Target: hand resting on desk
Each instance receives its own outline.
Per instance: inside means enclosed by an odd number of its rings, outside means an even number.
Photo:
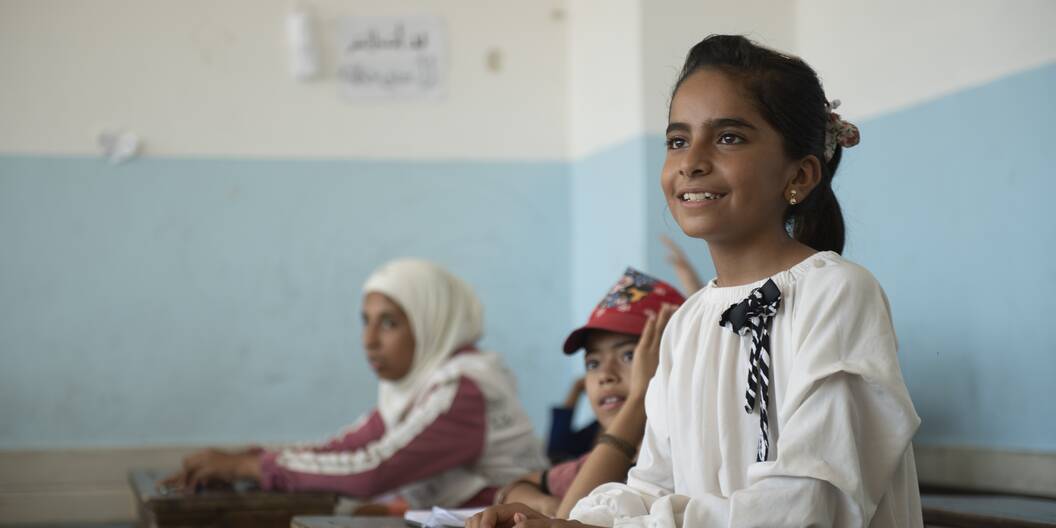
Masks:
[[[192,492],[204,488],[227,485],[232,485],[237,481],[247,480],[257,483],[261,478],[259,451],[251,449],[235,452],[230,452],[214,449],[206,449],[194,453],[184,458],[182,470],[162,480],[161,484],[167,489]]]

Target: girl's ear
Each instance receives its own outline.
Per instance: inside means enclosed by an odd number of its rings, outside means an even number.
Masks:
[[[814,188],[822,181],[822,169],[820,161],[816,156],[809,155],[800,160],[791,179],[787,183],[784,193],[785,201],[793,204],[805,201]]]

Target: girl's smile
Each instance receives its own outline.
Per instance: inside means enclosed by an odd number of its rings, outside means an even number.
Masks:
[[[676,192],[676,197],[680,202],[680,206],[691,208],[712,206],[716,204],[728,194],[716,191],[704,191],[692,189],[681,190]]]

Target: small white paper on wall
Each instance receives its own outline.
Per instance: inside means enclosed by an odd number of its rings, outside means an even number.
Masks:
[[[432,16],[372,17],[346,17],[340,24],[340,64],[338,74],[343,95],[350,99],[400,98],[409,99],[442,97],[445,93],[448,42],[445,25],[441,18]]]

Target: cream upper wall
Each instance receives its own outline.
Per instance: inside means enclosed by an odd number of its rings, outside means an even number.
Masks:
[[[754,0],[731,4],[711,1],[669,0],[647,3],[642,15],[644,31],[644,85],[646,133],[661,133],[666,126],[666,109],[671,88],[688,48],[709,33],[742,33],[765,45],[802,56],[822,77],[828,96],[843,100],[842,114],[855,120],[879,115],[1056,60],[1056,2],[1049,0],[931,0],[924,2],[901,0],[878,2],[863,0]]]
[[[662,2],[645,2],[642,15],[644,40],[644,102],[646,133],[662,133],[667,125],[667,112],[671,90],[690,48],[709,34],[744,34],[758,42],[777,49],[787,50],[794,46],[796,29],[794,23],[796,2],[783,0],[742,0],[738,2],[723,2],[715,0],[666,0]]]
[[[689,48],[710,33],[744,33],[765,44],[784,49],[794,46],[795,1],[749,0],[734,3],[711,0],[569,0],[570,58],[570,153],[573,158],[580,158],[607,146],[620,143],[643,133],[660,133],[666,126],[666,112],[671,88]]]
[[[799,54],[820,72],[830,96],[844,100],[843,114],[854,119],[876,115],[1056,60],[1056,2],[1049,0],[953,0],[870,2],[863,0],[748,0],[734,4],[707,0],[391,0],[306,0],[316,13],[325,54],[323,79],[301,84],[289,78],[283,26],[290,0],[0,0],[0,153],[87,154],[96,152],[95,136],[103,126],[122,126],[142,134],[149,155],[413,159],[576,159],[643,134],[663,132],[670,88],[689,46],[708,33],[744,33],[769,46]],[[336,20],[345,15],[423,14],[439,14],[447,20],[451,47],[448,96],[439,101],[353,103],[342,99],[333,76]],[[485,59],[491,50],[501,51],[502,70],[489,72]]]
[[[569,0],[569,95],[568,104],[569,126],[569,153],[574,158],[580,158],[600,148],[627,140],[640,134],[643,128],[642,97],[642,64],[643,50],[640,0]]]
[[[841,113],[846,117],[859,118],[875,116],[1056,60],[1056,0],[930,0],[926,2],[895,0],[880,2],[861,0],[799,0],[796,4],[796,51],[820,73],[829,97],[842,99]]]
[[[0,0],[0,153],[84,154],[96,152],[95,137],[102,126],[124,126],[141,134],[149,155],[429,159],[560,159],[566,155],[567,25],[563,0],[401,0],[372,1],[305,0],[314,11],[324,46],[324,79],[302,84],[290,78],[283,24],[292,0]],[[337,19],[349,15],[409,15],[438,14],[447,21],[450,46],[448,97],[439,101],[353,103],[341,99],[333,71]],[[502,69],[497,74],[488,70],[485,59],[492,49],[501,51]]]

